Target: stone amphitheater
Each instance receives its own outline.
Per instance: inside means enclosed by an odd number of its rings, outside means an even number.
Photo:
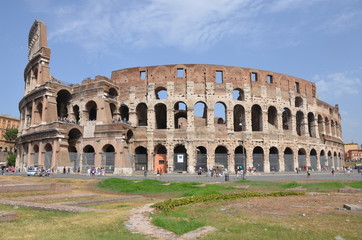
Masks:
[[[292,171],[297,168],[319,171],[340,167],[343,160],[343,150],[341,120],[338,105],[332,106],[318,98],[315,83],[288,75],[262,70],[230,66],[198,64],[181,64],[131,68],[112,71],[110,78],[98,75],[93,79],[85,79],[79,84],[67,84],[51,76],[49,67],[51,52],[47,42],[46,25],[37,19],[32,26],[29,33],[29,60],[24,72],[25,93],[19,104],[21,119],[17,144],[17,166],[22,168],[37,165],[62,171],[63,167],[83,172],[90,168],[105,168],[107,172],[118,174],[133,174],[144,171],[169,173],[173,172],[193,173],[200,168],[205,170],[217,167],[233,172],[241,167],[255,167],[257,172],[277,172]]]

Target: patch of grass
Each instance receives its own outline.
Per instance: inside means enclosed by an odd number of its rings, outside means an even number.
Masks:
[[[344,182],[318,182],[314,183],[310,183],[302,184],[302,187],[308,190],[308,191],[312,191],[327,192],[336,191],[340,188],[342,188],[348,185],[348,183]]]
[[[207,185],[204,187],[195,187],[196,185],[200,185],[200,183],[194,182],[164,182],[156,180],[151,179],[147,179],[140,181],[136,181],[128,180],[117,178],[109,178],[98,183],[97,186],[103,189],[119,192],[134,193],[150,193],[173,192],[187,192],[198,195],[202,195],[208,192],[230,189],[230,187],[223,186],[217,185]]]
[[[302,186],[302,185],[296,182],[292,182],[285,184],[281,185],[281,188],[286,189],[291,188],[295,188],[301,186]]]
[[[205,226],[202,223],[191,217],[191,218],[188,217],[184,214],[179,211],[172,211],[174,212],[167,213],[163,213],[152,217],[152,223],[155,225],[163,228],[173,232],[176,234],[181,235],[188,232],[195,230],[200,227],[201,227]]]

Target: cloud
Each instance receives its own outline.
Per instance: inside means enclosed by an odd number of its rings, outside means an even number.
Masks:
[[[317,86],[318,95],[320,99],[324,99],[339,98],[343,96],[357,95],[360,94],[360,89],[362,89],[362,80],[355,76],[360,76],[362,72],[360,68],[359,70],[351,72],[334,73],[322,75],[314,75],[313,79]]]
[[[323,28],[327,31],[333,33],[339,33],[356,28],[362,26],[362,11],[354,10],[348,12],[344,12],[341,14],[336,15],[323,25]]]

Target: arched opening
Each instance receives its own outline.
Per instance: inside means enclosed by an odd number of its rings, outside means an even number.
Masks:
[[[34,154],[33,161],[34,166],[38,166],[39,164],[39,147],[38,145],[34,145],[33,150]]]
[[[110,103],[109,105],[110,109],[110,114],[111,112],[110,119],[112,119],[112,122],[116,122],[118,121],[116,113],[117,109],[116,105],[114,103]]]
[[[110,88],[108,92],[108,95],[110,99],[116,99],[118,95],[118,93],[116,89],[114,88]]]
[[[263,131],[262,113],[262,110],[260,106],[258,105],[253,105],[252,108],[252,131]]]
[[[208,170],[207,163],[207,150],[206,148],[202,146],[198,146],[196,149],[196,158],[197,160],[195,170],[196,171],[200,168],[201,168],[203,172]]]
[[[161,145],[157,145],[155,148],[155,167],[154,171],[157,172],[157,171],[167,173],[168,164],[167,159],[167,150],[165,146]]]
[[[290,172],[294,171],[294,157],[293,150],[291,148],[287,147],[284,151],[284,162],[285,172]]]
[[[298,167],[302,170],[307,170],[306,152],[305,149],[302,148],[298,150]]]
[[[338,171],[339,169],[339,163],[338,159],[337,154],[338,153],[334,152],[333,156],[334,160],[333,158],[334,162],[334,166]]]
[[[239,88],[237,88],[233,90],[233,100],[242,101],[246,100],[245,99],[244,92],[242,89]]]
[[[303,99],[301,97],[297,96],[296,98],[295,96],[295,107],[303,107]]]
[[[174,125],[176,129],[186,129],[187,127],[187,105],[183,102],[176,102],[174,106]]]
[[[270,171],[273,172],[278,172],[280,171],[279,160],[279,152],[277,148],[275,147],[271,147],[269,150],[269,155]]]
[[[246,163],[246,150],[243,146],[239,146],[235,148],[234,155],[234,162],[235,166],[234,167],[236,171],[241,170],[245,170],[245,172],[247,168]]]
[[[73,108],[73,112],[76,123],[79,123],[80,119],[80,114],[79,107],[78,105],[74,105]]]
[[[327,135],[330,135],[330,125],[329,120],[326,116],[324,123],[325,121],[325,131]]]
[[[254,167],[256,171],[260,172],[264,172],[264,149],[258,146],[253,149],[253,167]]]
[[[268,118],[269,130],[276,130],[278,127],[277,114],[277,110],[274,106],[270,106],[268,109]]]
[[[155,90],[156,99],[163,100],[169,99],[168,98],[168,96],[167,89],[163,87],[160,87]]]
[[[167,127],[167,108],[165,104],[159,103],[155,105],[155,115],[156,125],[156,129],[166,129]]]
[[[187,171],[188,162],[187,161],[187,151],[184,145],[177,145],[174,149],[174,171]]]
[[[114,172],[115,153],[115,148],[110,144],[106,144],[102,149],[102,164],[101,164],[104,169],[105,167],[106,172]]]
[[[148,169],[148,157],[147,148],[143,147],[144,146],[140,146],[135,149],[135,170],[138,171],[147,171]]]
[[[327,168],[327,164],[325,152],[324,150],[321,150],[320,155],[320,162],[321,170],[324,171],[328,170]]]
[[[215,119],[214,123],[217,124],[226,124],[227,109],[225,104],[222,102],[217,102],[214,107],[214,119]]]
[[[91,121],[96,121],[97,119],[97,104],[93,101],[89,101],[86,105],[86,109],[88,113],[88,120]]]
[[[36,123],[41,123],[42,121],[43,108],[43,104],[42,103],[38,103],[36,108],[37,112],[37,114],[35,120]]]
[[[296,115],[296,127],[297,135],[300,136],[304,135],[304,113],[300,111],[298,111]]]
[[[308,126],[309,136],[312,137],[316,137],[316,130],[315,126],[316,127],[314,114],[311,112],[309,112],[308,115]]]
[[[207,105],[203,102],[197,102],[194,106],[194,126],[197,127],[207,126]]]
[[[331,151],[328,151],[328,165],[329,169],[332,169],[333,167],[333,162],[332,155]]]
[[[44,153],[44,168],[46,169],[50,169],[52,166],[52,153],[53,155],[52,149],[52,145],[49,143],[47,143],[44,148],[45,152]]]
[[[147,105],[145,103],[141,103],[137,105],[136,109],[136,113],[138,121],[138,126],[147,126],[148,124],[148,114],[147,116],[148,109]]]
[[[318,115],[318,130],[319,134],[322,134],[324,131],[323,117],[320,115]]]
[[[66,90],[60,90],[57,95],[57,100],[56,98],[57,104],[57,108],[58,118],[62,119],[67,118],[68,118],[68,106],[70,102],[71,98],[71,94]]]
[[[333,120],[331,120],[331,135],[334,136],[335,136],[335,125]]]
[[[245,110],[243,106],[241,105],[236,105],[235,104],[233,113],[234,119],[234,131],[244,131],[246,126],[245,125]]]
[[[128,122],[129,120],[129,109],[127,105],[123,104],[122,104],[119,111],[120,111],[121,119],[124,122]]]
[[[312,149],[310,152],[310,157],[311,167],[313,171],[317,171],[318,170],[317,157],[317,153],[315,149]]]
[[[217,165],[221,165],[225,168],[223,169],[228,169],[228,151],[226,147],[224,146],[218,146],[215,150],[215,164]]]
[[[94,150],[93,146],[89,145],[86,145],[83,149],[82,169],[82,171],[86,171],[86,170],[91,168],[94,167],[95,154],[95,150]]]
[[[78,154],[77,150],[76,145],[78,141],[82,136],[82,133],[76,128],[74,128],[70,130],[68,134],[68,152],[72,168],[73,168],[73,172],[77,172],[79,170],[80,172],[79,166],[80,168],[80,154]]]
[[[292,130],[292,116],[291,112],[289,108],[284,108],[282,111],[283,130]]]

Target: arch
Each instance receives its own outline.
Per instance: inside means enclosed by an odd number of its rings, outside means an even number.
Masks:
[[[233,94],[233,100],[242,101],[246,100],[245,99],[244,91],[240,88],[235,88],[233,91],[232,96]]]
[[[38,166],[39,162],[39,147],[38,145],[34,145],[33,148],[34,155],[33,162],[34,166]]]
[[[331,169],[333,168],[333,162],[332,155],[331,151],[328,151],[328,160],[327,158],[328,162],[328,168]]]
[[[102,161],[101,165],[104,169],[105,167],[106,172],[114,172],[115,153],[115,149],[113,145],[109,144],[107,144],[103,146],[102,151]]]
[[[239,170],[245,170],[246,172],[246,150],[244,146],[240,145],[241,146],[236,147],[234,153],[234,168],[236,171]]]
[[[300,136],[304,135],[304,113],[301,111],[297,111],[296,116],[296,131],[298,136]]]
[[[327,162],[325,154],[325,152],[326,151],[322,150],[320,152],[320,163],[321,169],[322,171],[326,171],[327,169]]]
[[[336,152],[335,151],[333,155],[334,169],[335,167],[338,171],[339,169],[339,164],[338,157]]]
[[[80,114],[79,107],[78,105],[74,105],[73,108],[73,112],[76,123],[79,123],[80,119]]]
[[[223,165],[225,170],[226,169],[228,168],[228,149],[224,146],[220,146],[222,145],[218,146],[217,146],[215,150],[215,164],[218,165]]]
[[[82,170],[85,171],[90,168],[94,167],[95,157],[95,151],[92,145],[86,145],[83,149]]]
[[[288,108],[284,108],[282,111],[283,130],[292,130],[292,117],[291,110]]]
[[[49,143],[47,143],[44,147],[44,168],[46,169],[50,169],[52,165],[52,157],[53,151],[52,151],[53,149],[51,144]]]
[[[129,109],[127,105],[123,104],[122,104],[119,110],[120,111],[121,119],[124,122],[128,122],[129,120]]]
[[[258,146],[253,149],[253,166],[256,170],[256,171],[260,172],[264,172],[264,151],[262,147]]]
[[[304,148],[300,148],[298,151],[298,167],[303,170],[307,170],[306,152]]]
[[[187,151],[184,145],[180,144],[179,144],[175,146],[174,151],[174,171],[187,171],[188,164],[187,157]]]
[[[253,105],[251,110],[252,112],[252,131],[263,131],[263,126],[262,111],[261,107],[259,105],[255,104],[256,105]]]
[[[110,114],[111,112],[110,120],[111,118],[113,123],[114,122],[118,120],[116,116],[117,107],[116,106],[114,103],[110,103],[109,105],[110,109]]]
[[[168,98],[168,93],[166,88],[164,87],[159,87],[155,89],[155,93],[156,99],[163,100],[167,100]]]
[[[157,171],[161,171],[166,173],[168,169],[167,154],[167,150],[165,146],[160,144],[154,147],[156,148],[154,149],[155,155],[154,159],[155,163],[155,167],[154,171],[157,172]]]
[[[330,123],[328,118],[326,116],[324,121],[325,125],[325,133],[328,135],[330,135]]]
[[[144,103],[139,103],[136,108],[136,113],[138,121],[138,126],[147,126],[148,124],[148,114],[147,116],[148,109],[147,105]]]
[[[295,96],[295,107],[301,107],[299,108],[303,107],[303,99],[301,97],[297,96],[296,98]]]
[[[311,149],[310,154],[310,160],[311,166],[309,167],[311,167],[313,171],[317,171],[318,170],[318,166],[317,151],[315,149]]]
[[[335,124],[333,120],[331,120],[331,135],[334,136],[335,136]]]
[[[214,107],[214,112],[215,124],[226,124],[227,108],[225,104],[226,103],[221,102],[217,102]]]
[[[268,109],[268,118],[269,128],[270,130],[271,126],[275,129],[279,128],[278,127],[278,115],[277,110],[274,106],[270,106]]]
[[[284,170],[285,172],[289,172],[294,171],[294,154],[292,149],[288,147],[286,147],[284,151]]]
[[[89,101],[86,105],[86,109],[88,113],[88,120],[91,121],[96,121],[97,119],[97,106],[96,102],[92,101]]]
[[[194,126],[196,127],[207,126],[207,114],[208,110],[207,105],[203,102],[197,102],[194,106]]]
[[[200,167],[203,171],[207,171],[208,170],[207,163],[207,149],[203,146],[200,146],[196,147],[196,164],[195,171],[197,171]]]
[[[112,87],[112,89],[111,87],[108,91],[108,94],[109,98],[114,99],[116,99],[118,95],[118,93],[116,89]]]
[[[147,148],[143,147],[144,146],[140,146],[135,149],[135,170],[138,171],[147,171],[148,169],[148,155]]]
[[[271,147],[269,150],[269,155],[270,171],[273,172],[278,172],[280,171],[279,160],[279,150],[275,147]]]
[[[80,164],[80,155],[77,151],[76,144],[78,140],[82,137],[82,134],[79,129],[75,128],[72,128],[68,133],[68,152],[71,165],[73,169],[73,172],[77,172],[79,170]]]
[[[71,100],[71,95],[69,91],[65,90],[62,90],[58,91],[56,100],[57,102],[57,110],[58,118],[62,119],[64,118],[68,118],[68,106]]]
[[[43,110],[43,105],[40,101],[40,103],[38,103],[36,107],[37,113],[37,115],[35,117],[35,121],[36,123],[40,123],[42,122]]]
[[[233,112],[234,120],[234,131],[244,131],[245,129],[245,110],[243,106],[241,105],[235,105],[234,108]]]
[[[316,131],[315,118],[313,113],[311,112],[309,112],[308,115],[308,128],[309,136],[312,137],[316,137]]]
[[[128,130],[126,134],[126,143],[129,144],[132,140],[133,142],[134,136],[134,134],[132,130]]]
[[[156,125],[156,129],[166,129],[167,127],[167,109],[166,105],[162,103],[159,103],[155,105],[155,115]]]
[[[183,102],[176,102],[174,106],[174,125],[176,129],[186,129],[187,127],[187,105]]]

